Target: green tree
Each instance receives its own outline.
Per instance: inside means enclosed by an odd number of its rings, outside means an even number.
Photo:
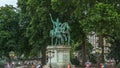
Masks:
[[[48,0],[35,0],[37,1],[32,0],[28,0],[24,1],[18,0],[18,5],[21,10],[21,14],[22,16],[23,14],[24,18],[20,19],[24,22],[27,22],[27,26],[26,24],[24,32],[24,36],[23,40],[25,40],[26,37],[27,41],[27,45],[25,45],[25,48],[29,48],[27,50],[31,51],[28,53],[26,53],[24,54],[32,57],[36,57],[36,55],[38,55],[41,51],[42,53],[42,57],[44,61],[43,64],[45,63],[45,58],[46,46],[50,44],[51,43],[47,40],[50,40],[49,33],[49,32],[51,28],[52,27],[48,25],[51,25],[50,16],[49,17],[50,2],[52,1]],[[23,42],[23,44],[26,44],[26,42]],[[25,15],[24,17],[24,13]]]
[[[120,39],[120,35],[119,37],[120,31],[119,32],[120,27],[119,29],[120,23],[117,23],[114,28],[114,29],[113,33],[108,35],[104,35],[107,39],[108,43],[110,43],[111,47],[109,47],[110,49],[109,53],[107,57],[109,58],[107,59],[112,58],[115,60],[117,66],[118,63],[119,65],[120,59],[119,60],[120,55],[119,51],[120,47],[119,49]]]
[[[93,0],[89,1],[84,1],[80,0],[82,1],[73,1],[75,4],[76,6],[76,10],[75,8],[74,14],[78,21],[82,27],[83,31],[83,34],[81,35],[86,35],[84,34],[88,35],[89,33],[89,32],[93,31],[97,33],[98,36],[99,34],[101,38],[100,45],[102,45],[102,49],[104,49],[103,46],[102,42],[103,43],[102,39],[103,41],[103,36],[101,35],[106,34],[111,34],[113,31],[116,24],[117,22],[118,24],[119,15],[115,7],[117,5],[115,2],[115,5],[112,3],[116,1],[113,1],[111,0],[111,2],[98,0],[94,1]],[[102,50],[102,55],[104,54],[104,50]],[[85,48],[85,44],[83,47]]]
[[[90,26],[88,26],[92,29],[91,30],[96,32],[98,36],[99,34],[100,38],[99,36],[100,39],[99,41],[100,43],[99,44],[102,48],[102,59],[104,59],[104,50],[103,39],[102,41],[103,37],[103,34],[111,34],[113,32],[115,24],[117,24],[118,23],[119,15],[113,5],[110,4],[98,3],[94,5],[96,6],[95,7],[89,10],[91,11],[87,13],[89,14],[88,18],[89,22],[88,22]],[[102,61],[103,63],[103,60]]]
[[[18,40],[19,36],[18,38],[20,32],[19,31],[19,25],[18,23],[19,19],[18,15],[19,17],[19,15],[17,11],[17,9],[10,5],[6,5],[5,7],[0,7],[0,48],[1,52],[0,50],[1,55],[8,57],[9,57],[9,53],[10,51],[14,51],[17,52]]]

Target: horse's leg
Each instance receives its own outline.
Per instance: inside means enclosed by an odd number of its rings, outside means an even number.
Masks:
[[[64,35],[65,41],[67,41],[67,37],[65,33]]]
[[[64,40],[62,36],[61,37],[61,44],[64,45]]]
[[[55,44],[56,46],[58,41],[56,37],[55,41],[56,39]]]
[[[62,34],[59,39],[59,42],[62,46],[64,42],[62,36]]]
[[[58,45],[62,44],[61,43],[61,38],[62,37],[58,36]]]
[[[70,45],[70,34],[68,32],[68,45]]]
[[[53,45],[53,38],[51,38],[51,45]]]
[[[60,42],[60,38],[58,38],[58,42],[59,46],[61,43]]]
[[[51,44],[53,47],[53,38],[51,38]]]
[[[64,40],[65,44],[64,42],[65,45],[67,41],[67,37],[66,34],[62,35],[64,36]]]

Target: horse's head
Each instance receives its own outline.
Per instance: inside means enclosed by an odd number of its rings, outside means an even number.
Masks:
[[[58,19],[57,17],[56,22],[59,22],[59,18]]]
[[[65,21],[64,25],[66,29],[67,27],[68,31],[70,28],[67,21],[66,23]]]

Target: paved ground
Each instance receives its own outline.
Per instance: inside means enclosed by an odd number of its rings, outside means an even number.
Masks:
[[[14,68],[31,68],[31,66],[27,67],[29,66],[25,65],[23,66],[19,66]],[[114,66],[110,65],[108,66],[106,67],[108,68],[116,68]],[[82,68],[80,67],[72,67],[75,68]],[[93,68],[97,68],[95,67],[90,67]],[[49,68],[48,66],[47,68]],[[44,67],[43,66],[43,68],[44,68]],[[45,68],[46,68],[46,67],[45,66]]]
[[[29,66],[25,65],[23,66],[18,66],[15,68],[31,68]]]

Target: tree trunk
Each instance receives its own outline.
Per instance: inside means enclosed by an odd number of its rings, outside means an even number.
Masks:
[[[82,67],[84,68],[84,67],[86,60],[86,47],[85,40],[83,40],[82,45]]]
[[[102,49],[102,52],[100,58],[100,62],[104,63],[104,49],[103,40],[103,36],[101,34],[99,37],[99,45]]]
[[[41,62],[42,60],[42,65],[45,65],[46,63],[46,46],[43,47],[41,53],[42,51],[42,57]]]

